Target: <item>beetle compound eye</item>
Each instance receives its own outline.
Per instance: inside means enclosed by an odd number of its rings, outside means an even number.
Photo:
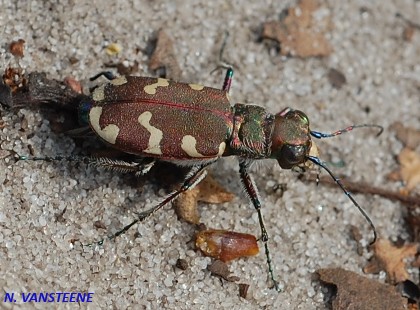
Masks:
[[[281,155],[277,158],[280,165],[283,169],[289,169],[305,161],[305,147],[301,145],[284,145],[281,150],[280,154]]]
[[[309,119],[306,114],[301,111],[297,110],[296,113],[296,114],[300,115],[299,116],[306,125],[309,126]]]

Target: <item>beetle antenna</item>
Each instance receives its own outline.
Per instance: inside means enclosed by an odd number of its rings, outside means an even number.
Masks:
[[[382,133],[384,129],[382,126],[374,124],[362,124],[360,125],[353,125],[343,129],[338,130],[332,133],[323,133],[316,131],[310,131],[310,134],[314,137],[318,139],[334,137],[353,130],[353,129],[357,128],[368,127],[372,127],[380,129],[377,135],[378,136]]]
[[[365,218],[371,227],[373,231],[373,236],[374,234],[373,241],[369,244],[371,245],[375,243],[377,239],[377,234],[376,229],[372,221],[366,212],[356,201],[351,194],[346,188],[339,178],[337,178],[327,166],[318,157],[312,156],[308,156],[307,159],[327,171],[328,173],[332,178],[338,185],[346,195],[353,203],[358,209]]]

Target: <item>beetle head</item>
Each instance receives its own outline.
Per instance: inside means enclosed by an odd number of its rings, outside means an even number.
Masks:
[[[309,120],[307,116],[302,112],[298,110],[293,110],[288,108],[275,115],[274,128],[272,136],[271,155],[270,157],[277,160],[282,169],[290,169],[295,166],[305,163],[310,153],[312,144],[310,135]]]

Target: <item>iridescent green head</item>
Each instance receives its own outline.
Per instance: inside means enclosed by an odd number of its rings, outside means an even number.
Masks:
[[[274,128],[272,136],[271,154],[270,158],[276,159],[281,167],[284,169],[290,169],[297,165],[303,164],[307,161],[312,145],[309,126],[309,119],[304,113],[298,110],[293,110],[288,108],[275,115]]]

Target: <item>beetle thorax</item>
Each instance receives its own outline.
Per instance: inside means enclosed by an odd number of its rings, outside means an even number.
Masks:
[[[235,155],[246,158],[257,159],[267,158],[270,154],[271,134],[272,136],[274,116],[266,111],[263,107],[253,105],[235,104],[234,109],[233,129],[229,144],[230,148],[230,155]]]

